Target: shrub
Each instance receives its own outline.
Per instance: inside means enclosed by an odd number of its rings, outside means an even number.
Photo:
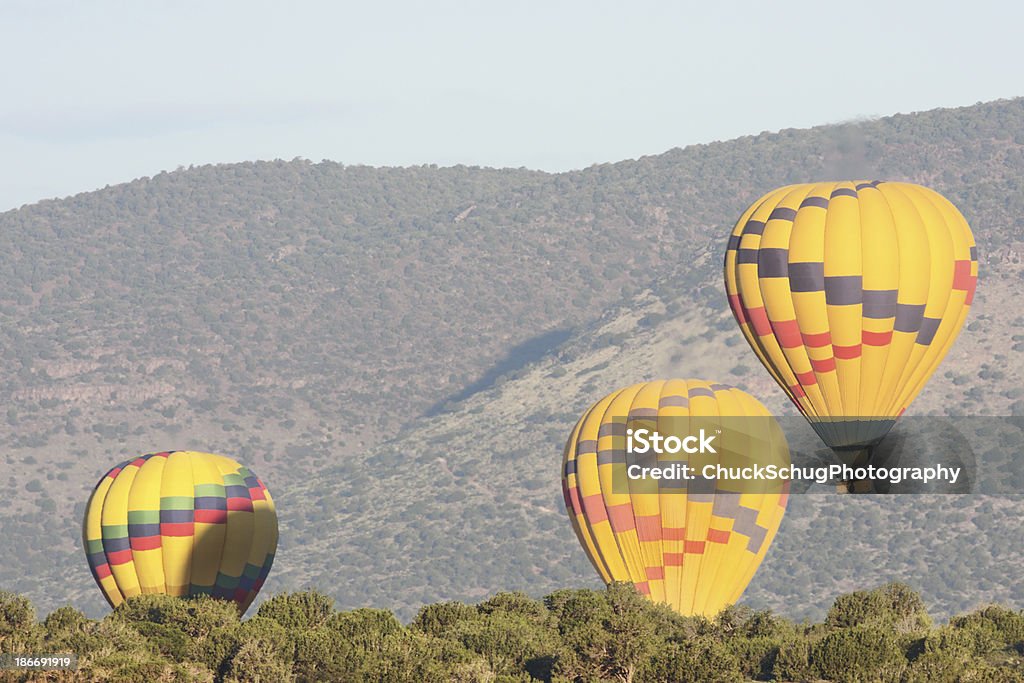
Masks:
[[[524,671],[541,680],[548,680],[561,644],[555,631],[533,622],[521,614],[495,611],[479,620],[462,622],[453,634],[466,649],[482,656],[492,670],[498,673],[510,675]]]
[[[898,680],[899,675],[905,667],[906,661],[902,648],[898,644],[893,633],[874,627],[860,626],[833,632],[811,646],[810,665],[823,678],[844,682],[879,681]]]
[[[771,677],[781,642],[777,639],[769,637],[757,636],[730,639],[725,645],[737,663],[740,671],[748,678],[758,679]]]
[[[257,640],[253,640],[243,644],[228,663],[225,678],[225,683],[287,683],[295,679],[290,664],[263,648],[263,643]]]
[[[992,630],[970,626],[966,627],[958,627],[951,624],[926,635],[923,641],[923,652],[927,654],[937,652],[943,652],[951,655],[966,658],[986,654],[998,648],[1000,644]]]
[[[354,672],[351,680],[369,683],[447,683],[460,680],[456,675],[467,670],[466,665],[478,659],[455,643],[443,640],[415,631],[403,631],[387,636],[382,642],[379,651],[368,653],[359,670]],[[477,663],[476,668],[486,670],[486,664]]]
[[[950,651],[937,650],[928,652],[917,658],[908,668],[903,676],[903,683],[956,683],[960,680],[970,658]]]
[[[203,639],[213,630],[220,627],[233,627],[239,623],[238,611],[234,603],[205,596],[184,599],[179,597],[157,594],[147,594],[130,598],[120,605],[111,614],[109,618],[129,624],[150,623],[162,624],[186,634],[191,639]]]
[[[929,628],[931,624],[925,605],[918,594],[904,584],[892,583],[870,591],[859,591],[841,596],[836,600],[826,616],[825,625],[832,628],[848,628],[861,625],[872,624],[890,627],[900,633],[923,630]]]
[[[34,650],[42,639],[43,633],[36,621],[35,609],[28,598],[5,591],[0,591],[0,652],[26,652]]]
[[[293,633],[273,619],[258,615],[245,621],[236,629],[235,634],[239,641],[239,651],[248,644],[257,643],[268,655],[272,655],[284,661],[292,661],[295,652]]]
[[[323,625],[334,612],[333,599],[321,593],[313,591],[286,593],[277,595],[262,603],[257,612],[257,616],[272,619],[281,625],[289,629],[311,629]]]
[[[810,646],[806,641],[795,639],[781,643],[775,657],[772,668],[772,674],[775,679],[786,681],[804,681],[814,679],[810,663]]]
[[[965,629],[985,634],[995,644],[1008,647],[1014,647],[1024,653],[1024,614],[999,606],[988,606],[973,613],[952,619],[950,625],[960,629]]]
[[[87,619],[82,613],[70,606],[64,606],[50,613],[42,623],[48,650],[55,652],[81,652],[88,646],[89,633],[95,628],[95,623]]]
[[[481,614],[490,614],[498,612],[519,615],[536,623],[553,623],[552,616],[542,601],[536,600],[521,592],[502,592],[479,604],[477,608]]]
[[[205,639],[194,644],[192,654],[195,661],[201,663],[212,671],[223,677],[227,665],[231,658],[238,650],[241,644],[240,638],[237,632],[237,627],[220,627],[212,630]]]
[[[606,618],[610,613],[608,604],[598,592],[587,590],[564,589],[548,595],[544,600],[545,605],[556,618],[560,632],[564,633],[579,625]]]
[[[700,637],[695,639],[670,643],[654,652],[643,671],[643,679],[653,681],[668,683],[722,683],[745,680],[737,655],[727,649],[724,644],[709,637]]]
[[[443,602],[424,606],[418,613],[411,625],[412,628],[426,634],[437,636],[441,636],[461,622],[474,620],[480,617],[476,608],[460,602]]]
[[[325,626],[302,632],[295,637],[295,657],[293,669],[301,680],[316,681],[340,681],[350,672],[359,668],[364,652],[336,631]]]
[[[402,625],[390,611],[378,609],[361,608],[352,611],[336,613],[327,620],[325,628],[337,633],[348,642],[357,647],[368,650],[378,648],[380,642],[385,636],[402,631]]]

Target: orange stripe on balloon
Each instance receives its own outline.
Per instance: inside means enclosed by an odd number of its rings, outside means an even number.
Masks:
[[[608,515],[612,530],[616,532],[628,531],[636,528],[635,519],[631,502],[608,507]]]
[[[797,373],[796,377],[798,381],[801,385],[805,385],[809,386],[817,383],[817,379],[815,373],[812,371],[808,372],[802,373]]]
[[[969,260],[955,260],[953,284],[953,289],[966,291],[970,288],[972,276],[971,271],[972,262]]]
[[[829,331],[815,334],[802,334],[802,337],[804,345],[810,348],[817,348],[831,345],[831,335]]]
[[[862,330],[862,343],[871,346],[885,346],[891,343],[892,336],[892,331],[882,332],[874,332],[866,330]]]
[[[252,501],[248,498],[234,497],[236,498],[228,498],[226,504],[228,511],[247,511],[252,512],[253,510]]]
[[[160,536],[149,536],[145,537],[130,538],[130,545],[132,550],[141,551],[156,549],[162,547],[161,538]]]
[[[836,368],[835,359],[834,357],[830,357],[820,360],[810,359],[811,366],[814,372],[821,373],[830,372]]]
[[[217,524],[223,524],[227,522],[228,516],[226,510],[206,510],[200,509],[194,511],[194,520],[196,523]]]
[[[855,359],[861,357],[862,353],[862,345],[860,344],[849,346],[841,346],[839,345],[833,346],[833,353],[835,358],[846,360]]]
[[[804,345],[797,320],[793,320],[781,321],[772,323],[772,328],[779,343],[782,348],[794,348]]]
[[[747,314],[744,309],[739,294],[729,295],[728,300],[734,316],[740,325],[748,322]]]
[[[574,486],[572,487],[568,487],[567,491],[568,501],[571,505],[573,512],[578,514],[582,512],[582,507],[580,501],[578,489]]]
[[[771,335],[772,331],[770,322],[764,307],[748,309],[747,313],[755,332],[759,336]]]
[[[119,565],[128,563],[133,560],[132,551],[129,549],[111,552],[106,555],[109,565]]]
[[[728,543],[730,536],[730,532],[726,530],[708,529],[707,540],[710,542],[723,544]]]
[[[652,515],[650,516],[642,516],[636,517],[636,525],[639,541],[658,541],[662,540],[661,515]]]
[[[601,492],[583,497],[583,503],[584,513],[590,523],[594,524],[605,521],[608,519]]]

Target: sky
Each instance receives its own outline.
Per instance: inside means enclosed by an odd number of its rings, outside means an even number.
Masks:
[[[535,168],[553,172],[664,152],[671,148],[775,130],[953,106],[1023,95],[1024,3],[946,2],[668,2],[587,0],[424,2],[103,1],[4,0],[0,9],[0,212],[43,199],[70,195],[190,165],[295,157],[369,165],[457,164]]]

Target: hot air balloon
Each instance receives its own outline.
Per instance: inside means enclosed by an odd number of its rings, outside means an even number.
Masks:
[[[707,465],[788,464],[789,449],[778,425],[760,402],[739,389],[701,380],[674,380],[646,382],[613,392],[593,405],[575,426],[564,450],[562,480],[565,503],[574,531],[593,566],[605,582],[628,581],[651,600],[666,604],[683,615],[713,615],[740,597],[767,552],[781,523],[788,497],[788,482],[725,481],[701,471]],[[689,435],[694,449],[704,434],[712,453],[668,452],[639,460],[631,455],[629,443],[643,428],[682,439]],[[691,477],[636,478],[640,471],[629,469],[644,462],[657,465],[663,473],[675,471],[682,463],[692,466]]]
[[[724,270],[727,295],[733,313],[754,352],[829,448],[862,465],[870,461],[871,451],[913,401],[950,348],[963,325],[975,291],[978,269],[975,241],[967,223],[955,206],[935,191],[912,183],[844,181],[794,185],[771,191],[748,208],[736,224],[728,244]]]
[[[110,470],[97,484],[88,503],[83,523],[84,544],[92,574],[112,608],[135,595],[156,593],[179,596],[208,595],[235,602],[243,614],[264,583],[273,562],[278,538],[277,515],[268,489],[250,470],[228,457],[185,450],[147,454],[122,463]]]

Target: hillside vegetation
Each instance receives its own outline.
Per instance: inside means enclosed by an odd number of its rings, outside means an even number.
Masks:
[[[630,585],[614,584],[605,591],[560,590],[538,601],[520,593],[500,593],[474,606],[450,601],[423,606],[407,627],[388,611],[375,608],[336,612],[329,598],[317,592],[279,594],[264,602],[254,616],[241,622],[233,605],[208,599],[188,601],[160,596],[136,597],[98,622],[64,606],[39,623],[27,598],[0,592],[0,653],[48,652],[78,655],[76,671],[50,671],[46,680],[191,681],[309,681],[413,683],[526,683],[530,681],[597,683],[693,683],[757,681],[936,683],[944,681],[1024,682],[1024,614],[997,605],[988,606],[935,626],[919,596],[901,583],[837,597],[821,623],[793,623],[770,612],[731,607],[711,619],[682,617],[639,596]],[[0,672],[2,680],[31,680],[32,673]]]
[[[1004,305],[1019,290],[1024,222],[1024,99],[856,123],[764,134],[561,174],[459,167],[371,168],[298,160],[190,168],[0,214],[0,390],[5,398],[0,513],[0,585],[26,593],[45,610],[72,598],[92,615],[103,607],[81,555],[78,522],[91,485],[111,464],[140,453],[181,447],[226,453],[249,465],[267,482],[282,511],[282,543],[269,590],[327,585],[342,607],[389,606],[408,618],[421,604],[448,599],[475,600],[509,587],[542,593],[595,581],[561,511],[556,463],[567,431],[584,407],[618,385],[658,376],[706,376],[745,386],[774,410],[786,411],[782,396],[742,343],[721,294],[720,258],[731,222],[757,196],[780,183],[844,176],[902,179],[930,184],[960,206],[976,231],[981,261],[979,294],[966,331],[914,410],[947,414],[1006,414],[1020,409],[1024,315]],[[943,615],[987,600],[1020,601],[1018,499],[822,500],[795,498],[777,544],[748,594],[755,604],[792,607],[793,576],[827,594],[858,586],[864,577],[909,579]]]
[[[280,580],[286,585],[327,585],[342,605],[384,605],[410,619],[415,604],[454,598],[476,601],[502,588],[544,593],[564,586],[599,585],[567,521],[560,486],[561,448],[579,415],[594,401],[618,387],[637,381],[677,375],[682,362],[690,374],[728,382],[761,397],[777,415],[796,411],[754,359],[729,314],[713,295],[706,301],[672,293],[660,297],[649,290],[608,314],[554,352],[440,415],[423,418],[400,437],[369,452],[364,461],[345,461],[327,469],[321,480],[293,485],[289,499],[303,502],[282,508],[286,526],[294,536]],[[744,596],[745,603],[799,618],[820,618],[828,596],[859,587],[864,580],[897,580],[913,584],[944,617],[987,601],[1024,602],[1024,546],[1011,540],[1018,535],[1024,508],[1023,496],[948,495],[844,496],[813,491],[792,497],[773,548]],[[950,403],[946,397],[959,393],[960,376],[979,384],[999,339],[966,331],[946,361],[959,370],[937,375],[915,405],[916,411],[938,414],[985,411],[985,405],[1008,406],[1011,400],[998,394]],[[1005,420],[1007,432],[999,457],[1013,460],[1024,431]],[[985,298],[979,296],[971,319],[983,319],[989,304],[1011,294],[993,294],[987,281]],[[335,571],[337,564],[375,568],[375,577]],[[1003,366],[1020,378],[1024,363]],[[1019,466],[1014,471],[1019,492],[1023,482]]]

